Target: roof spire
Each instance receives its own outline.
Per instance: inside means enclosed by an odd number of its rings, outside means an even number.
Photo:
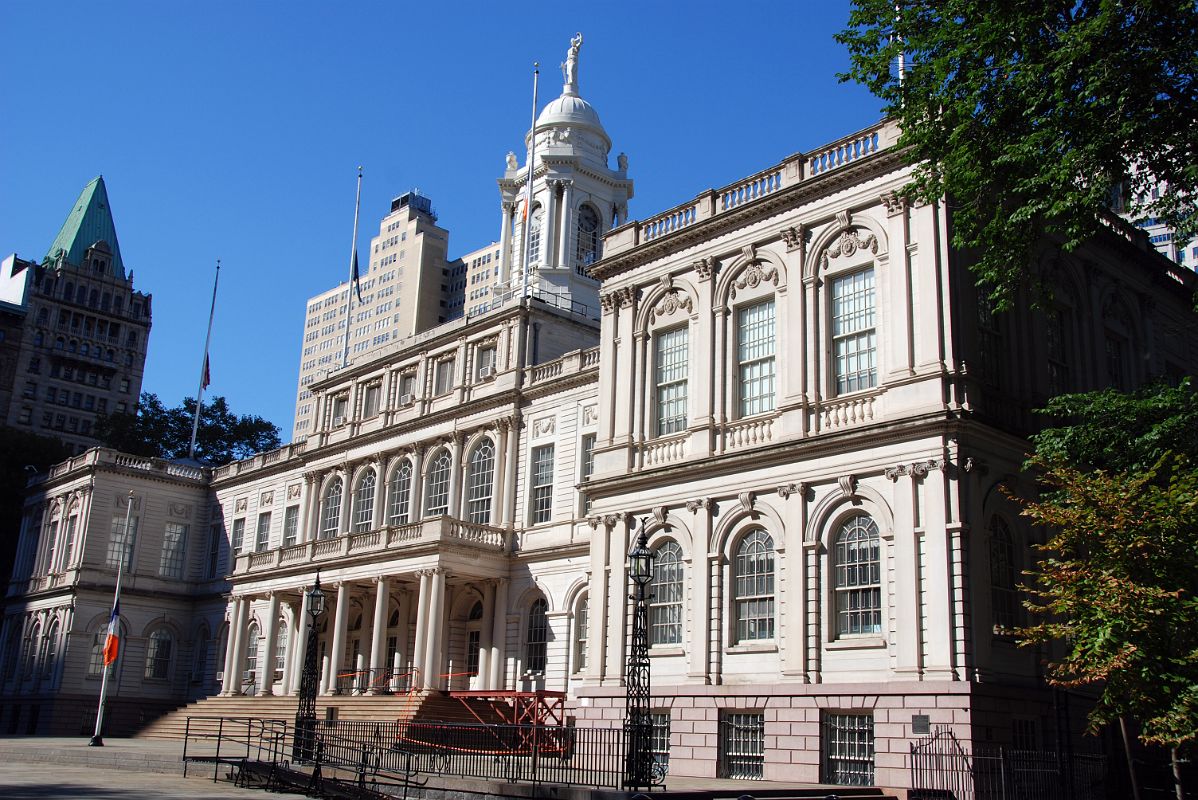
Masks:
[[[114,223],[102,174],[94,179],[85,186],[46,254],[45,262],[53,262],[61,252],[66,262],[78,267],[84,265],[87,250],[95,244],[103,242],[112,256],[106,268],[109,273],[124,279],[125,273]]]

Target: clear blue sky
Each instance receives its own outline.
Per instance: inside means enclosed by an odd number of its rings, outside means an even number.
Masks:
[[[0,252],[41,259],[84,184],[99,173],[105,177],[125,264],[135,272],[136,287],[155,297],[144,387],[172,405],[195,393],[215,260],[223,262],[212,351],[212,387],[239,413],[258,413],[279,425],[285,442],[290,436],[306,299],[344,280],[350,251],[356,166],[365,166],[359,246],[365,249],[393,197],[413,187],[432,198],[455,256],[499,237],[498,179],[507,150],[521,151],[530,119],[532,61],[542,62],[541,105],[560,93],[560,63],[576,30],[585,34],[579,72],[581,94],[595,106],[614,144],[612,152],[627,151],[636,192],[629,213],[639,219],[875,122],[881,105],[858,85],[837,83],[848,56],[831,38],[847,20],[848,2],[613,2],[597,3],[369,2],[67,2],[0,1],[5,63],[0,75]]]

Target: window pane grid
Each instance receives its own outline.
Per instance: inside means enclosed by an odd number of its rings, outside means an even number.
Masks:
[[[470,522],[480,524],[488,524],[491,519],[492,490],[494,475],[494,448],[490,441],[484,441],[475,448],[471,456],[467,484],[467,516]]]
[[[824,781],[831,784],[865,786],[874,784],[874,729],[872,716],[860,714],[826,714],[823,721],[824,761]]]
[[[757,713],[726,713],[720,721],[721,741],[720,777],[738,779],[763,779],[764,755],[764,715]]]
[[[254,552],[261,552],[268,549],[271,518],[270,512],[260,513],[258,519],[255,540]]]
[[[832,290],[832,318],[835,370],[838,393],[846,393],[874,387],[877,383],[874,272],[870,269],[834,279]]]
[[[433,516],[447,513],[448,507],[448,494],[451,465],[451,457],[448,452],[442,450],[433,462],[428,478],[428,491],[425,512],[425,516]]]
[[[170,677],[169,673],[172,644],[172,640],[169,632],[158,630],[151,634],[147,650],[145,677],[149,679],[165,680]]]
[[[649,630],[650,644],[674,644],[682,642],[683,584],[682,548],[675,542],[667,542],[659,548],[654,561],[652,581],[650,585]]]
[[[656,364],[655,373],[657,420],[657,435],[665,435],[686,429],[688,352],[687,328],[680,328],[662,333],[655,337],[656,349]]]
[[[342,491],[341,479],[336,477],[326,492],[321,514],[321,527],[319,533],[319,539],[335,538],[339,532],[340,510]]]
[[[1014,548],[1010,530],[1005,521],[996,516],[990,522],[990,555],[992,618],[996,631],[1004,631],[1014,628],[1017,623],[1016,584],[1014,558]]]
[[[533,524],[551,521],[552,513],[553,467],[554,449],[552,445],[535,447],[532,455],[533,467],[531,507],[531,516]]]
[[[740,415],[745,416],[773,411],[775,407],[775,311],[773,299],[738,310],[738,355],[740,382]]]
[[[651,732],[650,749],[655,763],[668,768],[670,753],[670,712],[651,712],[650,717]]]
[[[291,546],[297,543],[298,531],[299,506],[288,506],[285,511],[283,539],[283,546]]]
[[[837,630],[839,635],[876,634],[881,632],[881,598],[880,543],[878,529],[871,517],[858,515],[846,522],[840,529],[835,540],[835,587],[837,610]]]
[[[586,668],[588,631],[589,599],[584,597],[579,604],[575,617],[575,672],[581,671]]]
[[[363,532],[371,529],[373,522],[373,509],[376,485],[376,477],[374,472],[370,470],[360,481],[354,493],[352,517],[353,521],[353,530],[357,532]]]
[[[109,568],[117,569],[121,564],[123,554],[124,570],[131,570],[133,565],[133,554],[136,542],[138,517],[131,517],[127,531],[124,514],[113,517],[106,563]]]
[[[774,550],[771,536],[763,531],[757,530],[746,536],[739,545],[735,561],[734,590],[737,628],[736,635],[737,641],[748,641],[774,638]]]
[[[163,547],[160,562],[160,574],[165,577],[176,578],[182,577],[186,540],[187,526],[179,523],[167,523],[164,530]]]
[[[526,644],[526,650],[527,658],[526,671],[536,673],[544,673],[546,667],[548,634],[547,605],[546,600],[540,599],[533,603],[529,611]]]
[[[389,498],[388,522],[392,525],[404,524],[409,521],[410,494],[412,474],[411,464],[406,461],[393,473],[391,482]]]

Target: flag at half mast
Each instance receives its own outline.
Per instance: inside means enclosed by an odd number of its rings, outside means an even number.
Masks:
[[[114,605],[103,648],[103,663],[105,668],[115,662],[119,654],[119,598]]]

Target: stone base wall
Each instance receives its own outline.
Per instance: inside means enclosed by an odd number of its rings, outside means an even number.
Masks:
[[[69,737],[80,736],[90,737],[93,733],[98,699],[94,696],[73,696],[59,693],[51,698],[21,697],[0,698],[0,735],[33,735]],[[105,736],[128,737],[158,717],[177,707],[178,702],[117,698],[108,699],[106,704],[104,730]]]

